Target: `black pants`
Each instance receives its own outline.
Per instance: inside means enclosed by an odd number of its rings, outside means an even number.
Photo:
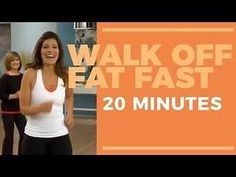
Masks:
[[[13,150],[14,132],[14,124],[15,124],[18,130],[19,134],[18,151],[19,156],[21,153],[22,142],[24,133],[24,129],[26,124],[26,119],[24,115],[20,114],[2,114],[3,123],[4,127],[5,135],[3,142],[2,151],[2,155],[11,155],[13,154]]]
[[[63,136],[51,138],[44,138],[32,137],[25,134],[23,139],[22,146],[22,155],[72,155],[72,147],[70,139],[68,134]]]

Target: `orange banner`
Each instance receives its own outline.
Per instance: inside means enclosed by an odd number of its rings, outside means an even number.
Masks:
[[[158,22],[148,23],[109,23],[97,23],[97,46],[93,47],[94,56],[97,55],[96,64],[93,77],[97,76],[97,81],[89,84],[97,85],[97,154],[236,154],[236,110],[234,104],[236,97],[236,71],[235,67],[236,23],[162,23]]]

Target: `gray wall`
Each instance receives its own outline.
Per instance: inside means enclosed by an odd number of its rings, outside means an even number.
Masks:
[[[12,22],[11,25],[11,49],[20,52],[25,52],[32,53],[35,45],[40,36],[46,31],[50,30],[51,31],[57,32],[57,23],[55,22],[43,22],[45,23],[39,22]]]

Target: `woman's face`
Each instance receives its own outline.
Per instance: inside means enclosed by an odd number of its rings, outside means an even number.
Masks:
[[[53,65],[57,62],[59,55],[59,49],[58,44],[56,40],[52,38],[53,39],[48,39],[43,42],[41,50],[41,55],[43,62],[43,64],[49,65]]]
[[[14,58],[14,59],[10,61],[10,65],[11,69],[16,70],[18,70],[20,66],[20,59],[17,57]]]

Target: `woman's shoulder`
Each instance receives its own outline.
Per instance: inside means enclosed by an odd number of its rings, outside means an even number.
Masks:
[[[22,77],[28,78],[32,78],[36,76],[37,70],[32,68],[28,68],[27,71],[26,69],[23,75],[25,75]]]
[[[2,74],[0,78],[2,80],[3,80],[9,77],[10,76],[6,73],[8,72],[6,72]]]
[[[22,77],[23,77],[24,74],[21,72],[19,72],[19,76]]]
[[[24,75],[29,75],[34,74],[38,71],[37,70],[32,68],[27,68],[29,69],[25,70]]]

